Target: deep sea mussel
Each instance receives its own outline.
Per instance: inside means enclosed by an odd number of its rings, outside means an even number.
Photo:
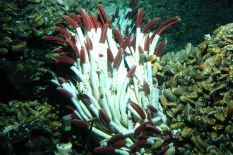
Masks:
[[[52,51],[59,54],[52,59],[59,63],[68,64],[67,69],[75,76],[69,75],[63,75],[51,80],[57,87],[57,91],[72,102],[66,108],[78,118],[72,120],[73,127],[80,128],[88,130],[90,126],[89,121],[97,118],[97,120],[91,130],[95,135],[101,139],[100,147],[95,148],[94,152],[101,154],[130,154],[130,152],[135,152],[139,154],[151,153],[150,146],[157,141],[161,143],[160,147],[156,150],[162,153],[174,149],[172,141],[173,136],[176,135],[176,130],[171,130],[166,124],[167,119],[159,102],[159,95],[158,82],[153,75],[153,69],[159,70],[154,61],[159,61],[160,56],[163,46],[167,43],[166,38],[157,45],[161,33],[170,26],[178,21],[180,17],[174,17],[165,21],[154,31],[147,33],[150,28],[161,20],[156,17],[142,28],[143,14],[142,8],[138,10],[136,28],[136,32],[134,36],[127,36],[124,38],[120,31],[112,28],[111,21],[107,16],[105,11],[102,5],[98,5],[99,14],[95,14],[88,15],[85,10],[81,10],[79,15],[72,13],[63,17],[64,21],[69,24],[66,29],[62,26],[57,26],[56,31],[60,34],[57,36],[46,36],[42,39],[58,43],[59,47]],[[147,59],[153,56],[153,63]]]
[[[24,149],[26,153],[32,154],[39,151],[43,150],[45,154],[53,151],[53,141],[55,138],[55,134],[61,123],[60,123],[58,115],[52,112],[52,106],[44,102],[36,100],[34,101],[28,101],[24,102],[16,100],[11,100],[8,104],[0,103],[0,110],[1,114],[0,119],[0,127],[1,149],[1,154],[18,154],[20,151],[16,146],[20,144],[20,147]]]
[[[174,53],[170,52],[164,55],[159,63],[164,64],[162,70],[164,82],[162,83],[163,90],[160,96],[160,100],[167,116],[170,121],[169,125],[173,130],[178,129],[182,132],[178,139],[177,153],[182,154],[232,154],[233,150],[233,127],[232,123],[233,107],[233,58],[233,23],[220,27],[213,32],[213,35],[206,35],[204,41],[195,48],[189,43],[184,50]]]

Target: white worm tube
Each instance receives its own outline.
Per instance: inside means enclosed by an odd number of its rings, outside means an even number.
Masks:
[[[160,35],[156,34],[150,46],[149,55],[153,55],[154,51],[160,37]]]
[[[129,101],[130,95],[131,97],[131,93],[130,89],[128,89],[125,97],[123,101],[124,102],[120,102],[120,110],[122,118],[121,117],[122,122],[126,127],[127,125],[127,119],[128,121],[127,114],[127,110],[126,112],[127,108],[127,105]]]
[[[88,121],[89,119],[86,115],[81,108],[80,103],[73,97],[72,96],[71,100],[75,107],[76,107],[77,111],[83,119],[83,120]]]

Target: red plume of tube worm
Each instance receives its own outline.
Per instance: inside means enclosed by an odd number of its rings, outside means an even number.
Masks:
[[[86,42],[87,40],[87,45],[89,50],[93,50],[93,45],[91,40],[87,35]]]
[[[129,44],[131,39],[131,37],[127,37],[126,39],[122,41],[121,46],[121,47],[124,52],[126,48]]]
[[[159,35],[169,27],[175,23],[180,20],[180,17],[176,16],[175,17],[168,19],[161,24],[157,30],[157,32]]]
[[[70,105],[66,105],[65,107],[69,113],[73,113],[75,110],[75,108],[74,107]]]
[[[55,36],[45,36],[41,38],[44,40],[49,41],[53,41],[57,43],[62,45],[66,45],[66,42],[63,38]]]
[[[119,30],[120,29],[115,28],[117,29],[114,29],[113,31],[116,37],[117,41],[117,42],[121,44],[123,41],[124,40],[122,35]]]
[[[70,99],[74,96],[69,92],[69,91],[63,88],[59,88],[61,87],[57,88],[58,92],[59,92],[67,98]]]
[[[167,39],[165,38],[164,40],[160,42],[155,52],[153,53],[157,56],[160,57],[163,49],[164,47],[167,43]]]
[[[148,130],[155,134],[159,134],[158,135],[162,133],[159,129],[155,127],[150,124],[147,124],[145,130]]]
[[[130,101],[130,104],[136,111],[140,116],[142,120],[143,118],[143,121],[146,117],[145,113],[141,107],[137,104],[132,101]]]
[[[102,24],[104,24],[108,23],[109,25],[109,20],[103,7],[100,3],[98,6],[98,9],[100,13],[100,17],[102,20]]]
[[[148,94],[150,94],[150,88],[147,82],[145,81],[144,80],[143,86],[147,93]]]
[[[83,46],[81,46],[80,55],[80,59],[82,64],[85,64],[86,62],[86,55],[85,50]]]
[[[108,25],[109,24],[105,24],[102,29],[100,39],[99,43],[100,42],[101,43],[105,43],[107,33]]]
[[[146,144],[147,140],[148,139],[142,139],[144,140],[139,140],[136,142],[130,147],[132,152],[134,152],[141,148],[142,146]]]
[[[104,111],[103,109],[100,109],[99,112],[100,117],[102,118],[104,122],[108,124],[111,120],[110,119]]]
[[[125,142],[123,141],[119,141],[117,142],[110,145],[110,146],[114,148],[120,148],[125,146]]]
[[[72,65],[75,63],[74,59],[70,57],[65,54],[63,54],[59,56],[52,58],[57,62],[62,63],[66,63]]]
[[[70,35],[66,29],[59,26],[56,26],[56,31],[64,35],[65,37],[66,38],[70,38]]]
[[[143,20],[143,10],[141,8],[138,10],[137,21],[137,25],[136,23],[137,28],[141,28],[141,27]]]
[[[140,44],[138,48],[140,55],[143,55],[144,53],[144,51],[141,45]]]
[[[123,137],[124,139],[124,135],[121,133],[117,133],[119,134],[116,134],[113,136],[108,140],[108,144],[112,144],[122,139]]]
[[[156,34],[159,35],[161,35],[162,31],[163,32],[169,27],[174,24],[181,19],[179,18],[181,17],[176,16],[175,17],[168,19],[160,25],[158,29],[154,30],[152,36],[151,35],[151,40],[152,42]]]
[[[64,53],[64,52],[62,47],[57,47],[59,48],[55,48],[55,49],[50,52],[52,53]]]
[[[114,60],[113,64],[113,68],[117,68],[119,66],[122,59],[122,49],[120,49],[117,54]]]
[[[147,51],[148,53],[150,46],[150,38],[148,34],[144,37],[147,38],[145,40],[144,47],[144,51]]]
[[[91,14],[90,17],[90,19],[95,28],[99,27],[98,26],[98,22],[99,23],[97,20],[95,15],[93,14]]]
[[[133,77],[131,76],[135,73],[136,69],[137,66],[135,64],[134,67],[133,65],[129,71],[128,70],[127,76],[128,78]]]
[[[111,49],[107,48],[107,56],[109,61],[112,62],[114,61],[114,57],[112,52]]]
[[[84,104],[88,105],[92,104],[91,103],[90,99],[85,96],[86,97],[84,97],[81,99]]]
[[[81,23],[81,16],[74,13],[70,13],[69,16],[76,21],[76,22]]]
[[[134,135],[138,135],[142,132],[143,132],[146,126],[146,123],[148,122],[146,122],[141,124],[135,129],[134,134]]]
[[[147,108],[153,113],[159,112],[158,111],[158,110],[150,104],[148,106],[147,104]]]
[[[90,127],[90,124],[85,121],[76,119],[73,119],[71,122],[73,126],[80,128],[87,129]]]
[[[89,31],[90,31],[92,27],[93,27],[89,17],[84,9],[83,8],[80,12],[80,13],[83,23],[85,26],[88,32]]]
[[[61,77],[58,78],[59,83],[63,84],[64,83],[68,82],[67,81],[65,78]]]
[[[155,18],[152,20],[147,24],[145,26],[142,31],[142,33],[144,33],[153,26],[159,22],[160,22],[160,18]]]
[[[74,28],[75,28],[75,29],[79,27],[78,23],[73,19],[71,17],[67,16],[63,16],[63,19],[68,23]]]
[[[152,119],[152,113],[151,112],[147,112],[147,117],[148,121],[151,121]]]
[[[72,53],[71,53],[75,60],[76,59],[79,57],[79,51],[76,45],[75,39],[73,35],[71,38],[67,39],[67,41],[69,45],[73,51]]]

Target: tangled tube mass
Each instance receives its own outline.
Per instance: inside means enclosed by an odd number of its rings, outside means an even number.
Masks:
[[[165,21],[155,30],[151,32],[147,32],[150,28],[159,22],[160,18],[155,18],[142,28],[143,14],[142,8],[138,10],[135,36],[127,36],[124,38],[118,29],[113,29],[111,24],[102,5],[98,5],[99,14],[95,15],[88,15],[85,10],[81,10],[79,15],[72,13],[62,18],[73,28],[68,27],[56,26],[56,31],[60,34],[57,36],[46,36],[42,39],[57,43],[61,46],[53,51],[59,53],[59,56],[52,58],[59,63],[66,63],[70,65],[69,70],[75,74],[76,79],[66,76],[51,80],[57,85],[57,90],[71,101],[72,105],[68,108],[76,115],[78,119],[71,120],[73,125],[88,130],[91,125],[87,122],[97,117],[97,121],[92,129],[95,134],[102,139],[100,147],[95,148],[96,153],[102,153],[106,154],[111,153],[126,155],[132,152],[143,153],[148,151],[146,147],[153,144],[158,140],[162,140],[164,144],[160,151],[164,151],[174,144],[167,142],[171,139],[175,132],[170,130],[166,123],[166,117],[163,113],[163,110],[159,102],[159,93],[158,84],[152,72],[157,67],[152,65],[151,61],[147,61],[147,58],[155,56],[158,62],[162,50],[167,41],[165,39],[158,44],[161,33],[170,26],[178,21],[180,17],[174,17]]]

